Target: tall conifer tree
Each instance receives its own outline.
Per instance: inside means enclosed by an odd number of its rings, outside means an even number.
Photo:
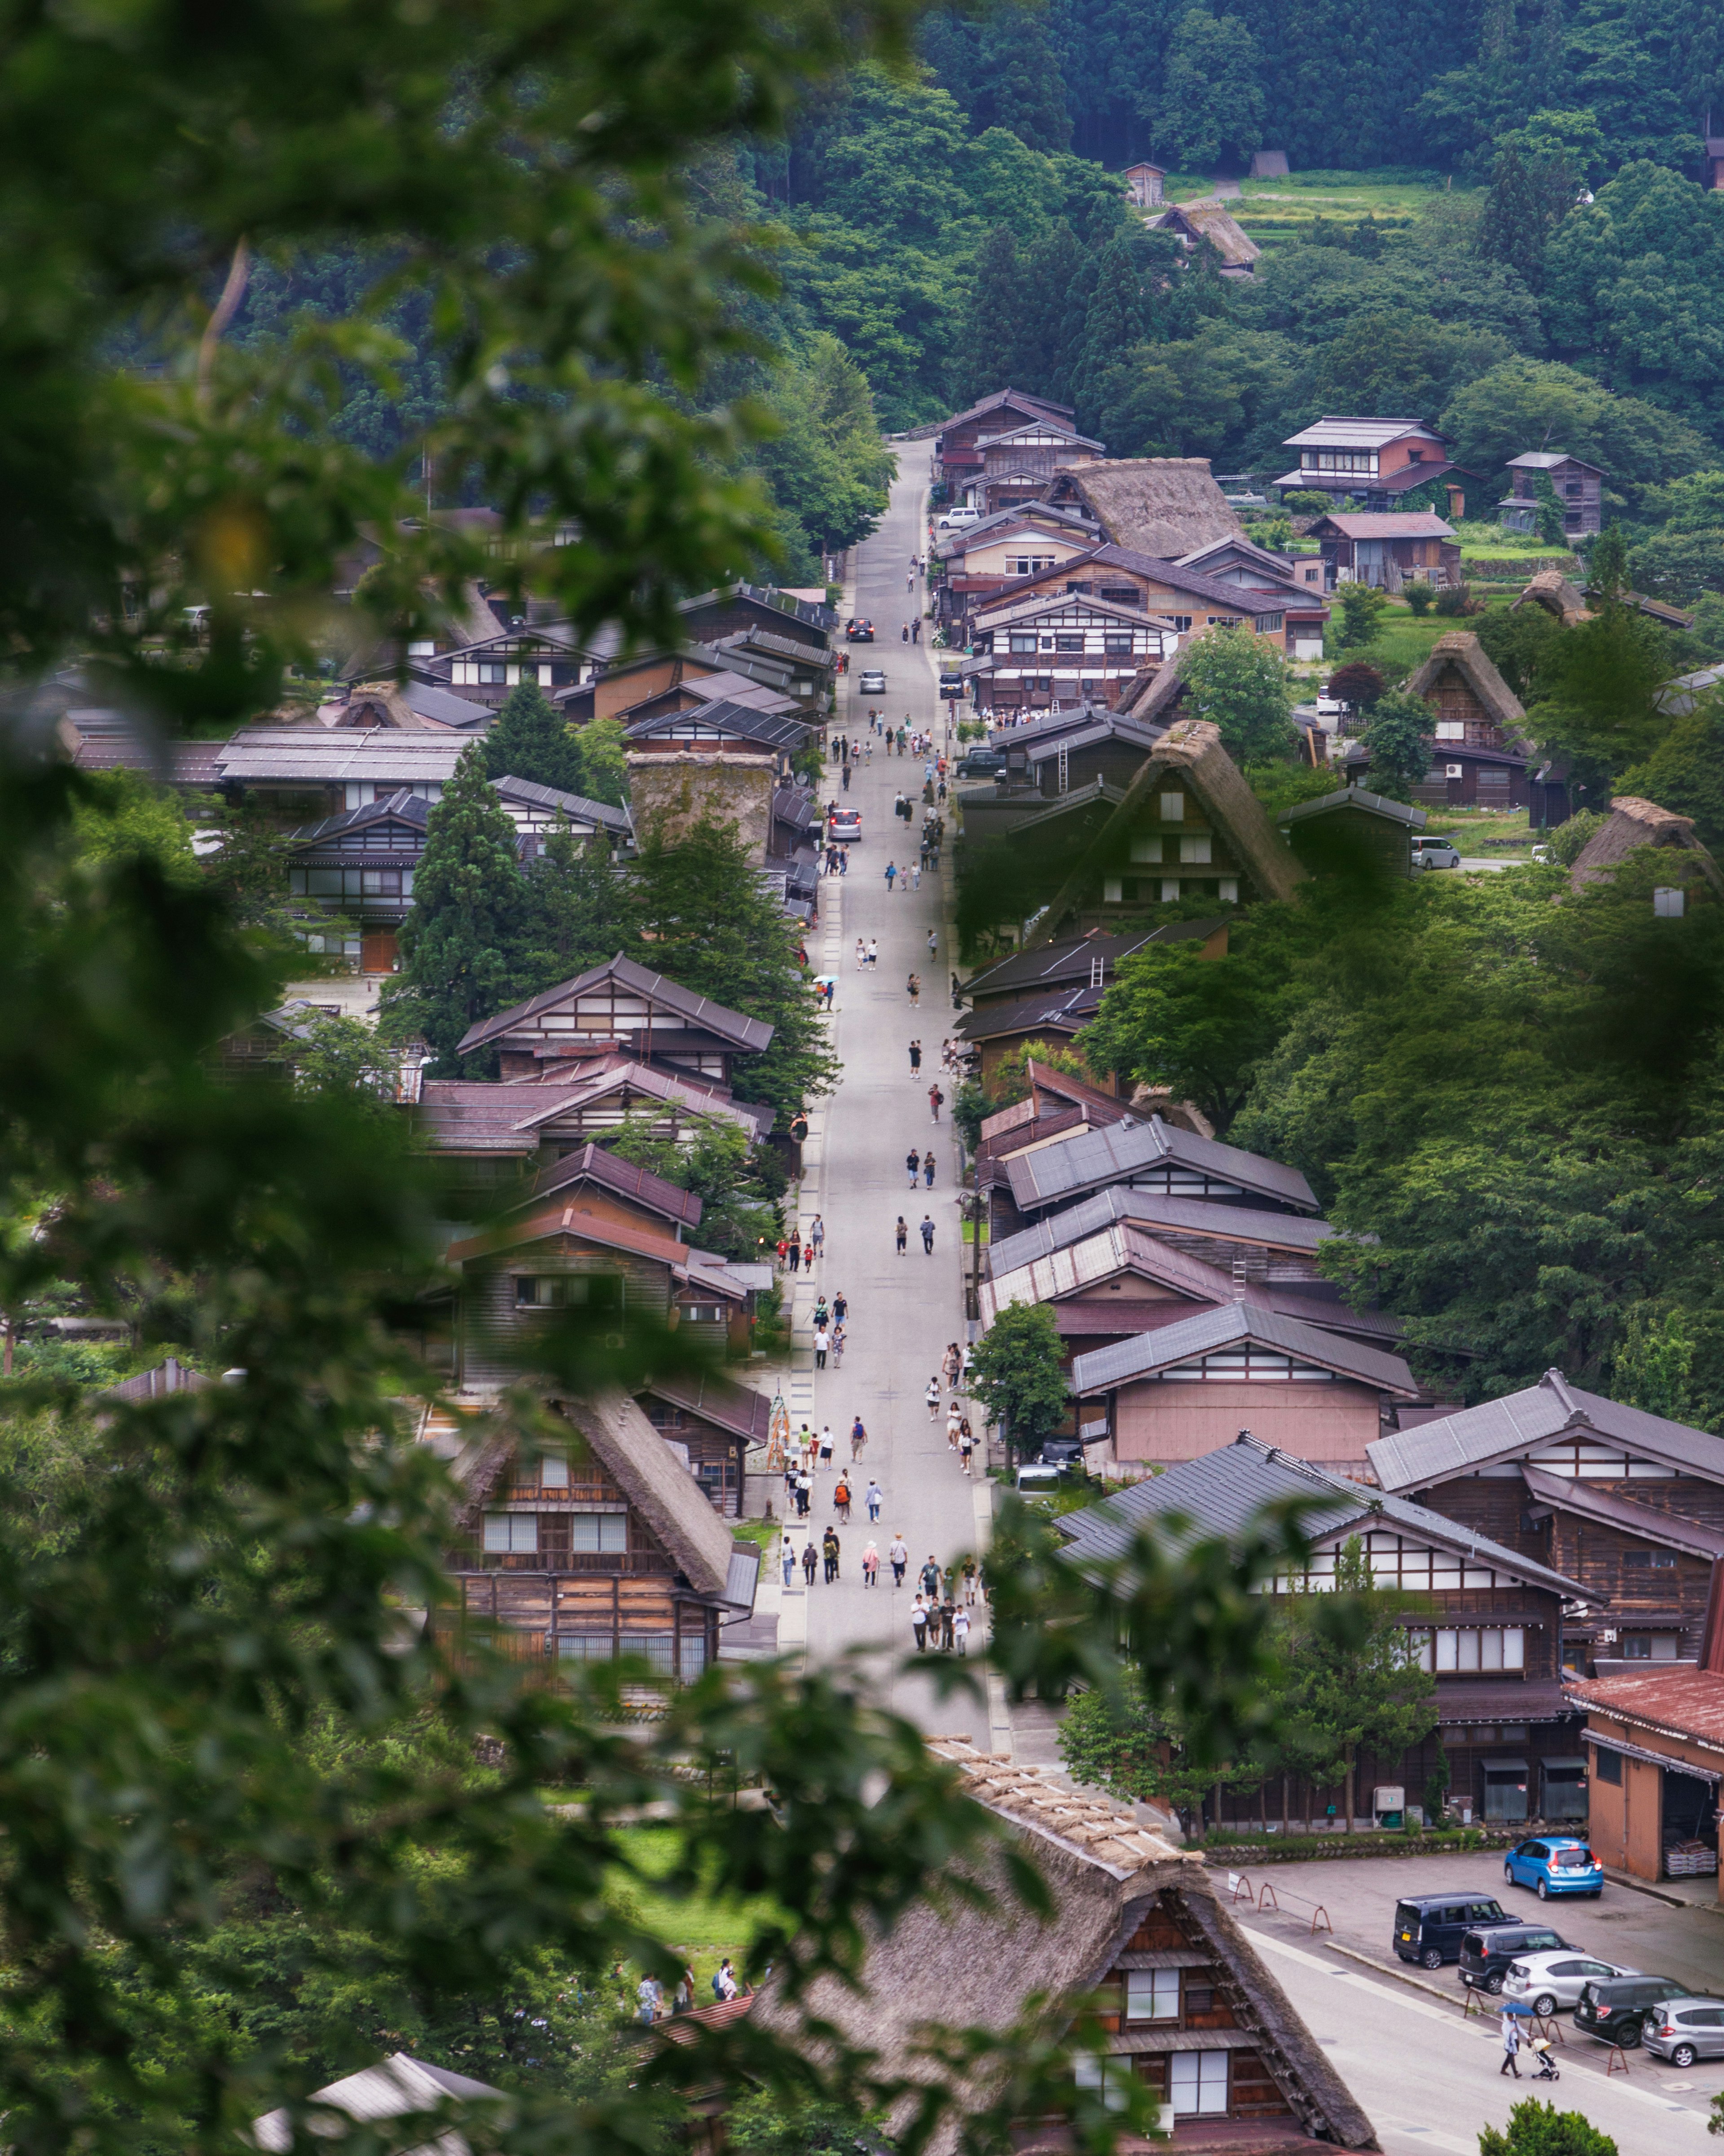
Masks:
[[[580,792],[579,753],[571,730],[535,681],[522,680],[511,691],[497,721],[483,742],[485,773],[491,778],[510,776],[568,793]]]

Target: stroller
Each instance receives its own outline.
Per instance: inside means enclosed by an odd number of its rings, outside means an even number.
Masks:
[[[1560,2080],[1560,2073],[1554,2062],[1552,2046],[1550,2038],[1538,2037],[1532,2041],[1528,2047],[1532,2058],[1536,2063],[1537,2071],[1529,2077],[1542,2081],[1553,2082]]]

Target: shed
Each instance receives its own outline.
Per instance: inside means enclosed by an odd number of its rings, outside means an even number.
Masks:
[[[1121,176],[1126,182],[1133,204],[1139,208],[1159,208],[1163,201],[1163,182],[1166,177],[1166,169],[1147,162],[1139,162],[1126,167]]]
[[[1285,149],[1260,149],[1252,153],[1248,177],[1256,178],[1290,177],[1289,153]]]
[[[1352,786],[1283,810],[1276,819],[1293,848],[1307,866],[1315,870],[1371,864],[1396,875],[1412,875],[1411,838],[1427,824],[1425,810]]]

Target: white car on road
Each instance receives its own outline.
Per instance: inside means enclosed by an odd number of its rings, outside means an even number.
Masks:
[[[1576,2005],[1582,1986],[1588,1980],[1639,1973],[1570,1949],[1542,1952],[1517,1958],[1511,1966],[1502,1984],[1502,1997],[1526,2002],[1540,2017]]]

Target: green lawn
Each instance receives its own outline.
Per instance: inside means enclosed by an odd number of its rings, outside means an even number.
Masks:
[[[620,1830],[616,1839],[645,1878],[619,1872],[615,1876],[618,1893],[629,1901],[645,1926],[686,1955],[695,1974],[697,2004],[711,2004],[710,1977],[726,1955],[741,1964],[756,1928],[773,1922],[779,1913],[769,1900],[731,1901],[704,1896],[683,1897],[657,1891],[652,1882],[668,1873],[675,1863],[676,1839],[670,1829],[648,1826]]]
[[[1239,223],[1261,247],[1295,236],[1319,218],[1350,225],[1367,218],[1390,228],[1406,227],[1448,191],[1437,175],[1389,167],[1382,171],[1321,171],[1294,174],[1286,178],[1243,181],[1241,204],[1234,213]]]
[[[1323,663],[1321,679],[1334,666],[1361,659],[1373,665],[1393,684],[1408,675],[1428,655],[1437,638],[1448,630],[1476,627],[1479,616],[1448,618],[1429,610],[1421,619],[1403,603],[1392,603],[1379,617],[1374,639],[1368,648],[1331,650]],[[1517,593],[1506,592],[1485,595],[1486,608],[1511,604]],[[1339,619],[1338,606],[1330,629],[1331,637]]]

